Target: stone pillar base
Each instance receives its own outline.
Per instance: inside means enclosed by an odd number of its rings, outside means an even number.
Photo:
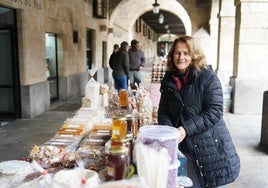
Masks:
[[[232,110],[233,113],[238,114],[260,114],[262,113],[263,93],[268,87],[268,78],[252,79],[246,78],[240,79],[242,78],[236,78],[232,77],[230,82],[233,87]]]
[[[65,77],[60,77],[59,80],[59,96],[61,101],[68,101],[68,99],[70,99],[81,96],[85,95],[85,90],[86,84],[88,81],[88,75],[87,70],[86,72],[77,74],[75,74]]]
[[[38,83],[33,85],[21,86],[21,117],[24,118],[31,118],[36,116],[46,111],[51,107],[50,104],[49,81]],[[67,101],[74,98],[84,96],[85,94],[85,90],[86,84],[88,81],[88,75],[87,70],[86,72],[72,75],[65,77],[60,77],[59,80],[59,100],[62,101]]]
[[[268,148],[268,91],[265,91],[263,94],[263,103],[262,120],[261,137],[261,139],[260,144]]]
[[[50,105],[49,83],[48,81],[44,81],[46,82],[43,82],[31,85],[21,86],[21,117],[24,118],[31,118],[44,112],[49,109]]]

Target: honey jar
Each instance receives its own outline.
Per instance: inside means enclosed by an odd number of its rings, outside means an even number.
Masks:
[[[132,151],[133,153],[133,144],[132,140],[133,142],[132,138],[127,138],[123,139],[112,139],[110,145],[111,147],[116,146],[124,146],[128,148],[128,154],[130,161],[131,164],[132,162],[133,156]]]
[[[112,139],[122,139],[126,138],[127,130],[127,125],[126,118],[124,117],[115,117],[113,118],[112,129]]]
[[[127,137],[129,137],[136,138],[137,136],[138,131],[139,127],[139,125],[138,116],[132,115],[128,115],[126,116],[127,126]]]
[[[130,160],[128,154],[128,148],[125,146],[111,146],[109,150],[109,154],[107,154],[107,159],[106,163],[107,171],[106,179],[107,181],[114,180],[119,180],[123,179],[124,173],[126,173],[127,170],[129,166]]]
[[[119,104],[121,108],[127,108],[128,106],[128,91],[124,89],[120,89],[122,90],[119,90]]]

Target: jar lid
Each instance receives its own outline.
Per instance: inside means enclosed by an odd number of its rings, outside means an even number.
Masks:
[[[114,142],[118,142],[122,143],[127,142],[132,140],[132,137],[127,137],[129,138],[119,139],[113,139],[110,141]]]
[[[119,154],[128,153],[128,148],[125,146],[111,146],[109,150],[110,153],[115,154]]]
[[[144,138],[159,139],[164,140],[177,139],[180,135],[180,134],[177,128],[169,126],[163,125],[148,125],[140,127],[138,135],[140,138]]]
[[[115,120],[126,120],[126,116],[124,115],[115,115],[117,116],[113,116],[112,119]]]
[[[129,120],[131,119],[132,120],[138,119],[138,116],[130,114],[128,114],[127,116],[126,114],[126,119]]]

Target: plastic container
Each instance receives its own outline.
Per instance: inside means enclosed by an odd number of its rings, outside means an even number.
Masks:
[[[173,188],[177,187],[177,179],[178,169],[180,165],[180,161],[178,160],[177,159],[177,163],[170,165],[169,168],[168,175],[167,188]]]
[[[90,107],[93,109],[95,109],[99,107],[100,103],[99,103],[100,87],[100,83],[94,80],[93,76],[87,83],[86,86],[85,97],[90,100]]]
[[[76,168],[74,169],[66,169],[58,171],[53,177],[54,182],[53,186],[56,187],[75,188],[81,188],[81,182],[83,178],[82,173],[80,168]],[[86,187],[95,187],[99,185],[99,181],[98,173],[92,170],[84,169],[85,188]]]
[[[158,125],[145,125],[140,128],[138,134],[137,141],[141,141],[144,144],[149,145],[154,148],[158,150],[162,150],[160,149],[166,148],[170,156],[170,164],[176,164],[177,162],[177,155],[178,145],[179,131],[175,128],[170,126]]]

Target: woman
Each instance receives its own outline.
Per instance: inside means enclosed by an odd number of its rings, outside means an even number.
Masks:
[[[115,86],[115,87],[118,91],[121,89],[128,89],[128,85],[127,80],[129,72],[129,59],[128,50],[129,46],[127,42],[123,41],[120,45],[120,49],[116,52],[113,59],[112,66],[111,66],[113,70],[112,75],[114,80]]]
[[[158,124],[172,126],[177,128],[181,134],[179,141],[179,149],[187,156],[187,176],[192,179],[195,187],[220,187],[234,181],[238,176],[240,169],[240,160],[237,154],[228,130],[223,119],[223,96],[221,84],[216,74],[206,63],[205,55],[196,40],[188,35],[175,39],[175,40],[168,54],[167,65],[167,71],[161,83],[161,96],[158,113]]]

